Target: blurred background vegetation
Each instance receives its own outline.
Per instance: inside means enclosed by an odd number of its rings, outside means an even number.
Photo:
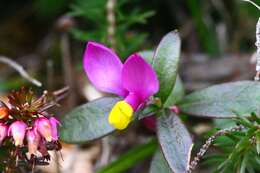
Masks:
[[[165,0],[161,1],[157,0],[146,1],[134,0],[120,0],[116,5],[116,36],[119,52],[123,55],[144,48],[148,48],[155,43],[167,32],[174,29],[180,30],[183,40],[183,51],[188,52],[205,52],[214,55],[218,55],[227,51],[231,52],[246,51],[253,49],[252,43],[254,42],[254,27],[259,16],[259,11],[251,5],[238,0],[210,0],[206,1],[198,0]],[[73,38],[84,42],[89,39],[107,42],[106,33],[107,29],[106,10],[106,0],[58,0],[54,1],[50,0],[37,0],[33,1],[29,0],[22,1],[14,0],[9,1],[2,0],[0,8],[1,26],[0,24],[1,42],[0,48],[2,53],[10,55],[19,56],[29,53],[34,50],[41,40],[53,30],[53,27],[60,16],[65,14],[73,16],[76,20],[76,24],[71,31]],[[260,3],[260,1],[256,0],[255,3]]]
[[[229,53],[244,53],[248,52],[252,53],[255,49],[254,45],[255,39],[255,26],[259,16],[259,12],[253,5],[237,0],[210,0],[206,1],[198,0],[152,0],[148,1],[144,0],[121,0],[116,2],[115,11],[115,33],[114,35],[116,52],[124,59],[132,52],[147,49],[152,49],[153,45],[157,44],[162,36],[170,30],[179,29],[182,39],[182,52],[187,54],[202,53],[209,55],[210,57],[217,58]],[[15,0],[1,0],[0,15],[1,20],[0,25],[0,54],[15,58],[19,58],[23,57],[22,61],[27,59],[36,54],[38,58],[29,63],[41,64],[46,62],[51,59],[56,70],[60,68],[61,61],[59,47],[59,38],[63,30],[57,27],[57,24],[62,15],[72,16],[73,24],[68,30],[72,44],[73,64],[80,68],[81,57],[85,42],[89,40],[99,41],[111,46],[111,42],[108,38],[108,28],[106,0],[34,0],[36,1],[28,0],[23,1]],[[45,71],[44,66],[38,66],[35,70]],[[13,85],[9,81],[3,89]],[[254,1],[259,4],[260,0]],[[43,81],[45,77],[41,77]]]

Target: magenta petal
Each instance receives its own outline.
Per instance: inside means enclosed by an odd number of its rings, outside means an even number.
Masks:
[[[58,139],[58,128],[57,130],[58,127],[56,126],[60,125],[60,123],[56,118],[52,117],[49,119],[51,125],[52,133],[52,139],[55,141],[59,140]]]
[[[127,89],[130,92],[132,92],[138,95],[142,101],[144,101],[149,97],[157,92],[159,88],[159,83],[155,72],[149,64],[145,62],[145,61],[142,57],[137,54],[133,54],[128,58],[123,67],[122,73],[122,77],[123,87]]]
[[[88,43],[85,50],[84,57],[84,68],[87,75],[89,79],[96,88],[104,92],[106,92],[116,94],[121,96],[125,96],[128,92],[122,87],[121,74],[123,65],[117,55],[110,49],[101,44],[93,42],[88,42]]]

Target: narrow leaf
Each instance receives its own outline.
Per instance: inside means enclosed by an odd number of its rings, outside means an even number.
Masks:
[[[120,99],[115,97],[104,97],[99,99],[89,102],[78,107],[74,109],[63,117],[61,118],[61,122],[62,126],[60,128],[60,137],[64,142],[71,143],[79,143],[88,141],[96,139],[114,131],[114,129],[108,122],[107,118],[110,111],[113,106]]]
[[[152,139],[152,140],[145,144],[144,144],[137,146],[121,156],[118,159],[97,172],[98,173],[120,173],[124,172],[146,158],[154,153],[157,147],[157,141],[154,139]]]
[[[184,173],[188,167],[189,164],[191,151],[193,144],[189,133],[184,125],[176,114],[167,110],[163,110],[159,116],[157,124],[158,136],[161,147],[164,155],[171,169],[174,173]]]
[[[182,100],[185,94],[185,92],[183,84],[179,76],[178,75],[176,80],[175,85],[169,96],[164,104],[164,107],[168,107],[172,106],[178,102]]]
[[[246,171],[247,164],[248,160],[248,154],[246,154],[243,159],[241,165],[240,169],[240,173],[245,173]]]
[[[185,97],[178,104],[182,112],[191,115],[203,117],[231,118],[237,116],[237,112],[241,116],[250,116],[250,112],[259,112],[260,98],[260,83],[251,81],[241,81],[237,82],[234,82],[217,85],[198,91],[196,91]]]
[[[257,154],[260,155],[260,134],[259,130],[256,134],[256,146]]]
[[[174,87],[176,78],[178,71],[178,67],[180,55],[180,51],[181,41],[179,35],[177,31],[172,31],[163,37],[156,50],[154,56],[152,66],[153,64],[153,67],[156,71],[160,84],[160,89],[157,95],[161,100],[163,104],[166,101]]]

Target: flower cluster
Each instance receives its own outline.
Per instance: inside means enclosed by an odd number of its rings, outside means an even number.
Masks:
[[[155,72],[149,64],[138,54],[133,54],[129,56],[123,65],[118,56],[110,49],[101,44],[94,42],[88,42],[84,55],[84,68],[87,75],[89,79],[96,88],[104,92],[115,94],[120,96],[124,98],[124,100],[117,102],[110,112],[108,119],[109,123],[116,128],[121,130],[126,128],[133,118],[133,112],[139,109],[147,100],[151,96],[157,92],[159,88],[159,83]]]
[[[57,129],[57,124],[59,124],[59,122],[53,117],[49,118],[49,119],[43,116],[41,116],[35,120],[32,126],[30,126],[23,121],[19,120],[12,122],[9,127],[7,124],[3,123],[0,124],[0,133],[1,138],[0,142],[2,143],[3,140],[8,136],[12,137],[14,142],[15,147],[20,147],[24,146],[25,142],[23,141],[26,139],[29,154],[32,155],[36,155],[40,144],[44,146],[40,146],[45,148],[45,142],[54,142],[58,140]],[[42,153],[43,155],[47,153]]]
[[[15,158],[25,162],[35,164],[39,159],[43,162],[49,161],[50,157],[48,151],[49,150],[60,150],[60,144],[58,140],[58,133],[57,128],[59,124],[60,124],[58,120],[46,112],[46,108],[50,107],[55,104],[52,100],[50,96],[46,91],[40,98],[36,98],[31,90],[27,90],[23,88],[21,90],[12,92],[8,97],[9,98],[9,102],[8,106],[0,100],[0,142],[1,146],[13,145],[10,150],[10,153],[14,153]]]

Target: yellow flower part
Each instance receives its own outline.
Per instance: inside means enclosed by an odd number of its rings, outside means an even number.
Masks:
[[[108,120],[111,125],[112,125],[117,129],[122,130],[126,128],[130,122],[132,118],[133,114],[133,109],[127,102],[123,101],[120,101],[115,104],[110,113],[109,116]]]

